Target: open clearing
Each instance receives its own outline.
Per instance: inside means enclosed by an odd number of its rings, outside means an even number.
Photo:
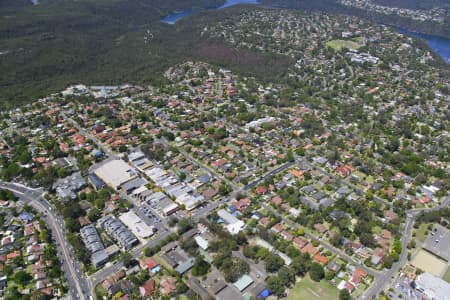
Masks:
[[[356,50],[360,48],[361,46],[361,45],[353,41],[347,40],[331,40],[326,43],[327,46],[332,48],[336,51],[339,51],[343,49],[344,48],[350,49],[354,49]]]
[[[428,225],[430,224],[424,223],[422,224],[420,224],[419,228],[415,230],[416,234],[416,240],[421,243],[420,244],[424,243],[428,234]]]
[[[309,299],[332,300],[338,299],[339,291],[333,286],[324,280],[320,282],[315,282],[311,280],[309,276],[307,276],[297,283],[289,294],[287,300]]]
[[[438,258],[432,254],[424,250],[420,250],[416,255],[411,262],[411,264],[420,269],[435,275],[439,277],[443,276],[442,275],[445,271],[447,267],[447,263],[444,261]]]

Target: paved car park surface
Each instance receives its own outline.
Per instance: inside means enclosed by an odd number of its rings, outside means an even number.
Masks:
[[[439,257],[447,261],[450,261],[450,230],[444,227],[439,224],[436,224],[430,233],[428,237],[423,246],[423,248],[434,254]]]

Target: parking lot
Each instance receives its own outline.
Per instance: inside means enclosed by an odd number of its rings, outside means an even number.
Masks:
[[[390,289],[387,294],[388,294],[389,299],[394,300],[406,299],[407,300],[421,300],[422,298],[422,294],[414,289],[415,288],[412,288],[410,284],[411,280],[405,276],[399,276],[395,281],[392,286],[393,291]]]
[[[143,205],[139,207],[136,207],[133,209],[136,214],[148,225],[150,226],[154,226],[154,232],[158,231],[162,231],[164,229],[164,225],[163,224],[162,219],[157,216],[147,207]]]
[[[161,222],[160,216],[159,218],[155,213],[153,213],[151,209],[145,205],[143,205],[139,207],[139,211],[149,219],[152,223],[153,224],[157,224]]]
[[[445,260],[448,261],[450,260],[450,230],[438,224],[436,224],[425,242],[423,248],[428,250],[428,251]]]

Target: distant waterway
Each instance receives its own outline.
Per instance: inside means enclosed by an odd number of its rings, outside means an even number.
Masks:
[[[179,12],[174,12],[165,17],[161,20],[164,23],[171,24],[175,24],[178,20],[196,13],[201,11],[203,10],[197,9],[190,9],[192,10],[187,10]],[[227,0],[224,4],[212,10],[216,10],[221,9],[235,5],[240,4],[259,4],[259,0]]]
[[[436,53],[440,55],[447,64],[450,64],[450,39],[445,38],[422,33],[414,32],[403,29],[399,29],[400,33],[418,38],[424,39],[430,48],[432,48]],[[192,9],[179,12],[174,12],[165,17],[161,21],[168,24],[175,24],[178,20],[196,13],[203,10],[197,9]],[[235,5],[240,4],[257,4],[261,3],[257,0],[227,0],[224,4],[212,10],[216,10],[221,9]]]
[[[402,29],[399,29],[399,32],[403,33],[403,34],[418,38],[425,40],[428,46],[433,49],[436,53],[440,55],[447,64],[450,64],[450,39],[445,38],[426,34],[415,32],[410,31]]]

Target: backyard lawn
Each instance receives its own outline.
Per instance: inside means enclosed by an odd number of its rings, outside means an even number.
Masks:
[[[311,280],[309,276],[306,276],[299,282],[295,285],[292,291],[288,294],[287,300],[309,299],[332,300],[338,299],[339,292],[336,287],[333,286],[323,279],[321,282],[315,282]]]

